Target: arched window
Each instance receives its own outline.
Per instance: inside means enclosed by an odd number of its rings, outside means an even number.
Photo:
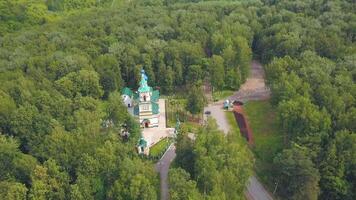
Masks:
[[[146,95],[143,96],[144,101],[146,101]]]

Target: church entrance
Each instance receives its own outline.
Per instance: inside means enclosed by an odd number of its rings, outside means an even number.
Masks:
[[[146,120],[142,120],[144,121],[142,122],[144,127],[147,128],[149,128],[150,122],[148,119],[144,119]]]

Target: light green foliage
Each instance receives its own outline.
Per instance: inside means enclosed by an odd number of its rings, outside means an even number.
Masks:
[[[203,70],[202,72],[201,66],[197,65],[191,65],[193,66],[189,66],[189,68],[186,80],[187,80],[187,83],[191,85],[195,84],[196,85],[200,85],[202,82],[203,74]]]
[[[163,139],[154,145],[150,148],[150,156],[155,157],[156,157],[160,158],[171,143],[170,144],[170,140],[167,138],[165,138]]]
[[[153,168],[150,168],[147,164],[137,159],[130,160],[126,159],[121,161],[122,172],[121,170],[119,174],[119,179],[117,179],[111,187],[109,194],[109,198],[118,199],[124,199],[137,200],[142,199],[146,200],[153,199],[157,199],[157,194],[156,187],[158,187],[158,179],[155,178],[156,173]]]
[[[213,98],[214,102],[216,100],[225,100],[229,97],[233,95],[235,91],[229,90],[222,90],[218,91],[213,91]]]
[[[13,182],[1,181],[0,184],[0,199],[15,200],[26,200],[26,194],[28,190],[25,185],[17,182]]]
[[[304,97],[296,97],[295,99],[283,102],[280,103],[278,109],[278,120],[280,124],[282,130],[288,135],[288,139],[292,139],[299,136],[308,135],[312,135],[320,133],[327,132],[330,130],[331,122],[329,115],[327,114],[325,110],[321,111],[306,98]]]
[[[26,191],[41,198],[62,198],[63,190],[51,187],[48,182],[55,182],[54,186],[65,185],[61,175],[68,174],[70,185],[65,187],[65,198],[82,199],[157,199],[157,180],[151,164],[138,160],[132,148],[139,135],[140,127],[120,103],[120,96],[117,92],[124,86],[135,89],[140,78],[140,69],[146,69],[151,87],[159,86],[162,94],[182,93],[188,99],[187,108],[194,114],[201,113],[204,102],[200,84],[210,81],[217,90],[236,89],[246,80],[252,54],[266,64],[267,82],[272,91],[272,105],[278,107],[279,121],[285,133],[289,135],[285,142],[287,150],[291,148],[289,144],[296,143],[309,151],[300,165],[309,166],[310,159],[320,173],[320,199],[354,199],[355,180],[353,159],[349,156],[354,154],[355,150],[348,142],[350,138],[346,136],[339,138],[338,134],[344,131],[354,135],[356,115],[355,102],[355,16],[353,4],[348,0],[322,1],[217,1],[105,0],[30,0],[2,0],[0,4],[0,132],[6,136],[2,145],[0,157],[6,167],[2,168],[0,181],[6,190],[13,191],[14,197],[4,191],[5,199],[22,198]],[[196,182],[199,191],[207,190],[211,199],[238,199],[236,191],[240,191],[244,178],[235,178],[237,166],[226,169],[221,168],[215,153],[208,148],[202,148],[199,159],[192,151],[193,145],[184,139],[181,153],[188,156],[181,156],[181,165]],[[119,134],[122,123],[127,125],[131,135],[126,143],[120,140]],[[293,195],[300,193],[299,188],[287,184],[284,189]],[[99,126],[110,120],[114,122],[110,127]],[[195,166],[202,167],[201,174],[195,174]],[[55,161],[56,166],[44,164],[50,160]],[[229,146],[223,139],[216,137],[217,141]],[[307,191],[311,198],[315,197],[315,193]],[[9,136],[19,143],[14,145]],[[227,186],[237,184],[237,189]]]
[[[321,153],[323,160],[320,164],[321,183],[320,186],[322,190],[321,198],[328,199],[352,199],[354,194],[352,187],[352,180],[355,175],[355,162],[356,164],[355,155],[355,143],[356,139],[355,134],[347,131],[341,131],[336,133],[336,138],[327,145],[327,151]]]
[[[202,198],[196,187],[196,183],[194,180],[190,180],[190,176],[187,172],[180,168],[174,168],[169,171],[170,195],[170,199],[175,200],[198,200]]]
[[[29,195],[29,199],[66,199],[68,194],[69,186],[69,177],[67,173],[62,171],[59,167],[54,160],[49,160],[44,163],[44,167],[40,166],[36,166],[31,176],[32,186]]]
[[[2,164],[0,166],[0,181],[11,180],[17,180],[23,183],[30,183],[30,174],[34,168],[37,163],[36,159],[30,155],[24,154],[18,150],[19,145],[18,142],[11,138],[0,134],[0,160]]]
[[[78,73],[72,72],[68,74],[57,82],[58,88],[62,93],[62,94],[67,96],[68,97],[73,97],[79,93],[80,94],[84,96],[90,96],[94,98],[97,98],[101,97],[103,93],[101,85],[99,83],[99,78],[98,74],[94,71],[84,70],[80,70]]]
[[[205,98],[203,93],[201,87],[193,86],[189,89],[188,97],[187,95],[187,101],[186,108],[189,112],[193,114],[193,115],[201,113],[203,110],[205,102]]]
[[[209,66],[209,71],[211,75],[211,82],[214,88],[215,87],[217,89],[222,89],[224,86],[224,79],[225,75],[224,68],[224,61],[222,57],[220,56],[216,56],[214,55]]]
[[[254,144],[252,150],[254,153],[256,160],[256,172],[261,180],[270,188],[274,189],[275,183],[271,181],[274,177],[273,171],[274,173],[273,158],[283,149],[284,141],[284,137],[283,133],[279,128],[276,119],[276,112],[275,108],[271,105],[270,101],[248,101],[244,106],[245,115],[251,128],[253,134]],[[231,116],[233,117],[232,122],[237,126],[235,119],[231,112]]]
[[[243,141],[241,137],[236,134],[231,134],[226,138],[223,133],[217,129],[217,125],[209,118],[207,126],[200,129],[196,136],[196,139],[193,144],[186,135],[182,135],[178,140],[177,151],[177,158],[184,158],[184,155],[189,156],[189,159],[185,157],[185,161],[177,160],[177,165],[190,172],[193,180],[196,181],[198,190],[204,198],[235,199],[243,199],[243,193],[245,189],[245,184],[252,172],[253,160],[251,153]],[[171,196],[175,194],[179,191],[190,192],[195,191],[193,186],[188,187],[179,186],[177,183],[175,190],[171,192]],[[182,173],[182,177],[185,173],[178,169],[176,173]],[[194,185],[194,181],[190,181],[189,185]]]

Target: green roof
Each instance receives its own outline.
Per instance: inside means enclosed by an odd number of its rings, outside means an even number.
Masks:
[[[122,89],[122,94],[128,95],[128,96],[132,97],[133,93],[132,90],[127,87],[126,87]]]
[[[160,95],[158,90],[154,90],[152,93],[151,100],[152,102],[156,102],[160,99],[159,98]]]
[[[144,86],[140,86],[138,89],[138,92],[143,93],[144,92],[148,92],[152,91],[152,88],[147,85],[142,85]]]
[[[138,88],[138,92],[142,93],[143,92],[147,92],[151,91],[151,88],[148,86],[147,81],[147,76],[143,73],[141,76],[141,80],[139,84],[140,84],[140,87]]]
[[[152,104],[152,113],[155,114],[159,114],[159,105],[156,103],[152,102],[151,106]]]
[[[147,142],[148,141],[144,140],[144,138],[140,138],[138,145],[138,146],[146,148],[144,147],[147,147]]]
[[[134,93],[133,95],[133,99],[138,100],[139,98],[139,94],[138,93]]]

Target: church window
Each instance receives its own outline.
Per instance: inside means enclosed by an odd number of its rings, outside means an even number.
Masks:
[[[149,105],[142,105],[142,109],[145,110],[149,110]]]

